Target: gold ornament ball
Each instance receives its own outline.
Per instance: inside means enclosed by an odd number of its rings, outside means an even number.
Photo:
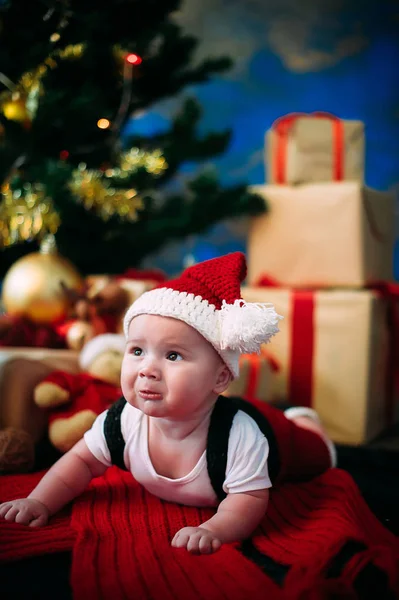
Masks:
[[[25,317],[39,324],[49,324],[61,321],[65,317],[69,307],[69,302],[61,284],[79,292],[83,290],[84,281],[72,263],[57,254],[44,254],[37,252],[27,255],[15,262],[4,278],[2,294],[2,302],[7,313],[11,316]]]
[[[23,99],[19,98],[20,99],[10,100],[6,102],[2,105],[2,111],[5,117],[9,120],[20,122],[25,122],[29,120],[29,117],[25,102]]]

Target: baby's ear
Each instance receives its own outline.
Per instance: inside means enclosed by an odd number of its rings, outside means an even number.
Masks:
[[[223,393],[227,388],[232,380],[232,376],[230,371],[227,366],[224,364],[220,366],[215,386],[214,385],[213,392],[219,394]]]

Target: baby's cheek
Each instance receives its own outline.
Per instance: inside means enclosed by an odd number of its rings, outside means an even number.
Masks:
[[[131,395],[132,391],[132,386],[131,382],[127,376],[122,373],[121,380],[121,386],[122,392],[126,399],[128,399],[127,397]]]
[[[204,381],[195,374],[191,374],[189,375],[175,380],[175,389],[185,393],[189,390],[193,394],[199,393],[204,386]]]

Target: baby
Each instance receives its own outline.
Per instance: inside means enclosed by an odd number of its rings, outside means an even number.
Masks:
[[[180,277],[144,294],[134,302],[126,313],[124,324],[127,341],[121,372],[121,387],[126,401],[120,413],[119,430],[123,438],[123,464],[147,490],[168,501],[195,506],[218,506],[214,516],[197,526],[183,528],[174,535],[171,545],[195,553],[212,553],[223,544],[242,540],[251,535],[265,515],[272,483],[270,462],[276,458],[271,451],[279,453],[279,480],[316,475],[334,464],[334,449],[312,410],[304,408],[290,409],[285,413],[265,404],[265,414],[277,445],[264,435],[253,418],[241,409],[235,414],[229,434],[227,460],[223,485],[224,498],[221,502],[211,483],[207,461],[207,448],[211,417],[220,396],[238,374],[239,353],[256,351],[278,331],[278,316],[272,306],[246,303],[241,299],[240,284],[246,276],[245,257],[240,252],[189,267]],[[85,490],[92,478],[101,476],[112,463],[109,441],[105,433],[108,410],[100,415],[85,436],[49,470],[28,497],[0,504],[0,517],[33,527],[45,525],[50,517]]]

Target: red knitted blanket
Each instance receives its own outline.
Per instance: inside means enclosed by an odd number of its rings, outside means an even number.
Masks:
[[[344,471],[333,469],[310,482],[299,484],[286,484],[272,491],[270,505],[266,516],[250,543],[225,545],[219,552],[209,556],[193,556],[184,550],[171,549],[170,542],[175,532],[183,526],[199,524],[212,514],[213,510],[185,507],[165,502],[149,494],[126,473],[113,466],[104,476],[93,481],[88,490],[74,502],[71,513],[67,510],[53,518],[47,527],[34,529],[0,520],[0,562],[10,561],[29,556],[67,550],[73,553],[71,583],[75,600],[93,600],[107,598],[115,600],[243,600],[250,599],[319,600],[329,598],[357,598],[356,588],[364,582],[370,567],[382,576],[386,587],[399,597],[399,540],[381,525],[369,510],[352,478]],[[0,477],[0,501],[27,495],[42,474]]]

